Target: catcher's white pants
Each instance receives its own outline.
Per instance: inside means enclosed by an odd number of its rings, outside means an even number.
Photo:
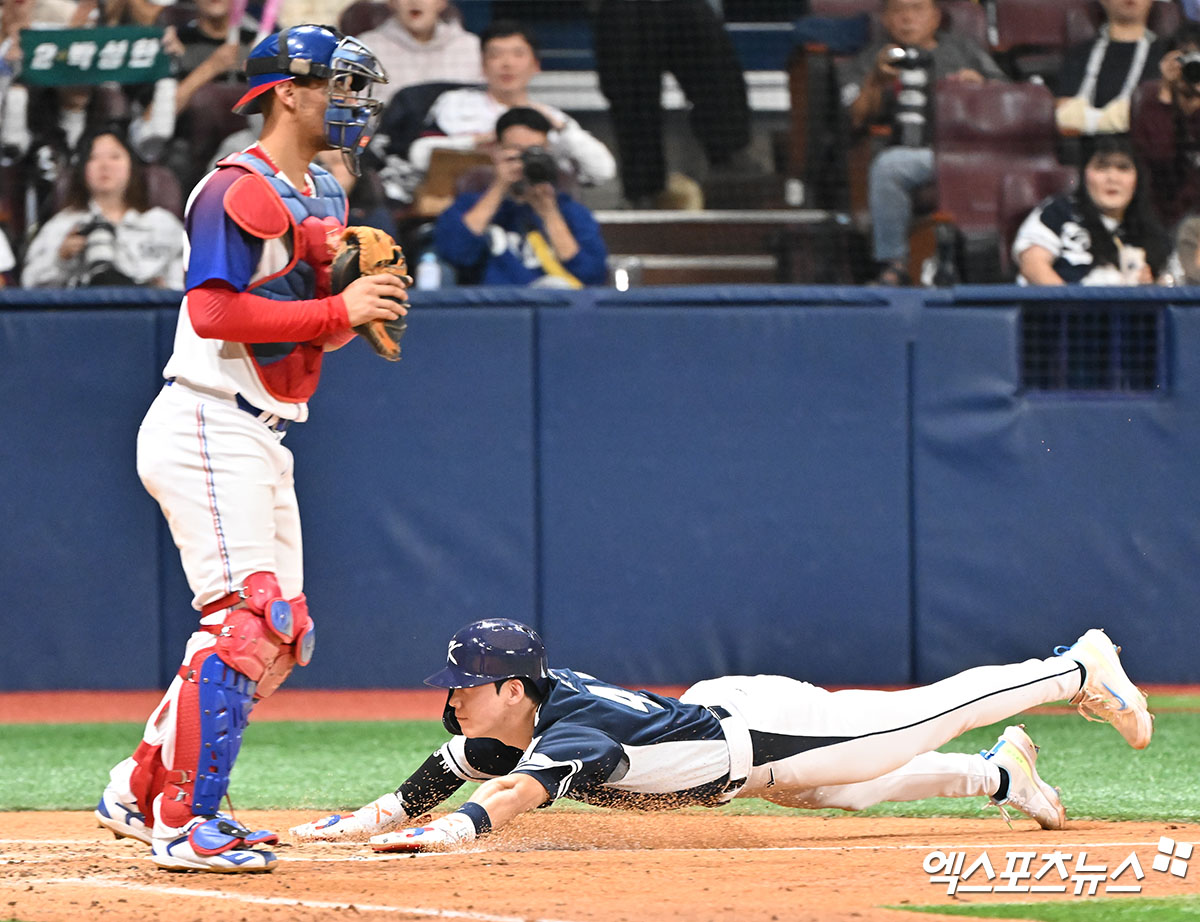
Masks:
[[[1071,697],[1079,690],[1082,676],[1079,665],[1069,658],[1057,656],[1015,664],[973,668],[931,685],[900,691],[842,690],[834,692],[783,676],[734,676],[702,681],[688,690],[682,700],[727,708],[749,730],[750,740],[730,739],[732,777],[748,777],[737,797],[759,797],[787,806],[861,808],[886,800],[904,801],[936,796],[967,796],[994,793],[1000,781],[995,767],[978,756],[940,753],[933,751],[966,731],[1004,720],[1035,706]],[[767,733],[778,757],[761,759]],[[758,748],[762,764],[751,765],[753,749]]]
[[[137,470],[147,491],[158,501],[179,551],[196,609],[241,587],[251,573],[262,571],[275,573],[286,599],[302,592],[302,543],[299,513],[294,486],[292,452],[281,444],[282,434],[273,432],[229,398],[200,392],[178,382],[164,387],[147,412],[137,436]]]

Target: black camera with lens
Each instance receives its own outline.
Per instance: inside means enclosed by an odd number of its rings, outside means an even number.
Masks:
[[[524,179],[527,184],[555,183],[558,175],[558,166],[552,154],[544,148],[539,146],[532,146],[525,149],[521,152]]]
[[[927,68],[932,65],[932,56],[930,52],[914,46],[895,46],[888,49],[886,59],[889,64],[900,69],[912,69]]]
[[[1179,61],[1181,66],[1181,74],[1184,81],[1194,87],[1200,88],[1200,51],[1190,51],[1180,55]]]
[[[116,254],[116,227],[101,215],[92,215],[90,219],[76,229],[76,233],[83,235],[87,240],[81,255],[81,269],[73,284],[80,286],[116,285],[130,285],[133,281],[115,268]]]

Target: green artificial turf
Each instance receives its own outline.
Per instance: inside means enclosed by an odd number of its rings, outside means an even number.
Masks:
[[[398,786],[447,736],[437,721],[337,723],[309,722],[250,724],[229,792],[237,809],[288,808],[322,810],[354,808]],[[1132,751],[1112,728],[1065,714],[1032,714],[1022,718],[1034,740],[1043,746],[1038,768],[1044,778],[1061,789],[1071,818],[1200,821],[1200,713],[1171,708],[1164,702],[1151,747],[1141,752]],[[74,724],[70,725],[10,725],[3,728],[4,743],[0,743],[0,809],[91,809],[105,783],[108,769],[131,752],[143,731],[139,724]],[[985,801],[977,797],[881,805],[864,812],[873,815],[932,816],[978,816]],[[1003,725],[967,733],[945,747],[945,751],[977,751],[992,746]],[[791,812],[761,801],[743,800],[722,809],[733,814]]]
[[[1181,896],[1183,897],[1118,899],[1108,898],[1082,898],[1067,902],[1043,902],[1019,904],[900,906],[893,906],[888,908],[919,912],[977,918],[1019,919],[1034,922],[1200,922],[1200,896]]]

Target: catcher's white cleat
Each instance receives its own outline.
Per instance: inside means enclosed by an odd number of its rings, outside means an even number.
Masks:
[[[1007,727],[993,748],[980,754],[1006,771],[1010,780],[1007,795],[1003,800],[992,799],[1008,822],[1009,818],[1005,807],[1010,806],[1036,821],[1045,829],[1062,829],[1066,821],[1066,814],[1056,789],[1045,783],[1037,774],[1036,765],[1039,749],[1025,731],[1022,724]]]
[[[94,813],[100,825],[110,830],[118,840],[125,837],[136,839],[148,845],[152,842],[151,830],[146,825],[144,814],[137,809],[136,805],[123,802],[111,784],[103,792]]]
[[[1086,671],[1083,687],[1070,701],[1086,719],[1111,723],[1134,749],[1144,749],[1150,744],[1153,728],[1153,718],[1148,709],[1145,694],[1133,684],[1123,669],[1118,655],[1120,650],[1102,629],[1090,629],[1073,646],[1056,648],[1055,652],[1080,663]]]
[[[221,873],[241,873],[270,871],[278,861],[274,853],[253,846],[274,844],[279,840],[277,836],[267,831],[254,832],[225,816],[197,816],[183,827],[175,828],[157,827],[152,843],[151,859],[161,868],[177,871],[199,871]]]

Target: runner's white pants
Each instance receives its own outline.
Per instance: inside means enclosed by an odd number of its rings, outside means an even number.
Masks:
[[[782,805],[858,809],[887,800],[905,801],[937,796],[968,796],[994,793],[1000,781],[995,766],[976,755],[944,754],[933,751],[966,731],[1007,719],[1032,707],[1072,697],[1079,689],[1083,672],[1077,662],[1063,656],[1013,664],[973,668],[928,686],[898,691],[846,690],[833,692],[792,678],[770,675],[725,677],[699,682],[684,693],[683,701],[724,707],[746,724],[752,753],[731,739],[731,761],[744,760],[742,765],[731,764],[731,777],[748,777],[738,796],[763,798]]]

